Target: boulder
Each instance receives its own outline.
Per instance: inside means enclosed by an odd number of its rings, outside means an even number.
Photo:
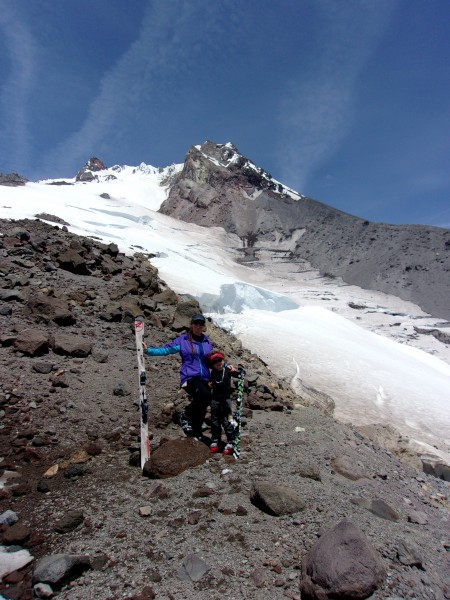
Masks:
[[[69,249],[59,255],[56,259],[60,268],[75,274],[82,275],[89,275],[90,271],[88,267],[85,259],[79,253],[72,249]]]
[[[57,332],[51,339],[51,344],[53,351],[57,354],[76,357],[86,357],[91,353],[92,347],[92,343],[89,341],[79,336]]]
[[[359,529],[348,519],[344,519],[336,526],[327,532],[317,541],[303,560],[302,565],[301,596],[306,600],[349,599],[363,599],[371,596],[383,581],[386,573],[382,562]]]
[[[210,452],[208,447],[201,442],[193,438],[178,438],[166,442],[152,453],[150,460],[144,464],[143,475],[150,478],[161,479],[175,476],[186,470],[200,465],[210,458]]]
[[[334,470],[345,478],[355,481],[359,479],[365,478],[369,478],[369,476],[362,465],[346,455],[342,455],[335,458],[331,463]]]
[[[25,329],[18,335],[14,342],[14,347],[19,351],[30,356],[39,356],[48,352],[49,346],[49,338],[47,334],[40,330],[36,329]]]
[[[30,537],[31,533],[29,529],[25,525],[20,522],[18,522],[6,528],[4,532],[2,537],[2,541],[4,545],[23,545]]]
[[[189,554],[183,558],[182,564],[178,572],[179,578],[183,581],[198,581],[209,571],[211,567],[200,557],[194,554]]]
[[[28,307],[31,311],[32,314],[47,322],[52,321],[62,326],[66,326],[74,324],[76,320],[69,307],[68,303],[63,299],[39,293],[32,294],[28,301]]]
[[[15,301],[19,302],[23,302],[26,300],[26,296],[23,292],[15,290],[16,289],[0,289],[0,300],[6,302]]]
[[[273,482],[260,480],[253,482],[250,495],[250,499],[253,505],[269,515],[276,516],[291,514],[304,510],[306,506],[302,498],[293,490],[285,486]]]

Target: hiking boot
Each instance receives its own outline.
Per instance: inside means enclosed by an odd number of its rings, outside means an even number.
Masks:
[[[186,417],[185,413],[182,413],[179,418],[179,422],[183,430],[183,431],[187,437],[193,437],[194,435],[193,429],[190,420]]]
[[[210,452],[213,453],[217,453],[219,451],[219,447],[218,443],[214,442],[210,444]]]
[[[223,452],[224,455],[229,455],[233,454],[234,450],[234,448],[232,444],[227,444],[224,449]]]

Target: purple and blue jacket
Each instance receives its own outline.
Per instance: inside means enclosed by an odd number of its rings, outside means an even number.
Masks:
[[[147,354],[151,356],[164,356],[177,353],[180,353],[182,361],[180,372],[180,385],[182,386],[188,380],[195,377],[208,381],[210,376],[209,370],[208,359],[209,354],[213,351],[213,346],[209,339],[206,335],[202,335],[201,341],[192,337],[192,347],[191,345],[188,333],[184,333],[176,338],[171,342],[161,347],[147,348]]]

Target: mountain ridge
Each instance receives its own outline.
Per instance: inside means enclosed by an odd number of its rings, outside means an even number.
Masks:
[[[450,320],[450,229],[421,225],[396,225],[372,222],[339,210],[319,201],[300,194],[278,182],[266,171],[241,154],[232,143],[219,144],[207,140],[204,144],[191,146],[182,164],[158,168],[142,163],[138,167],[114,166],[108,169],[99,158],[92,157],[72,180],[45,180],[49,183],[99,183],[116,178],[116,173],[123,170],[143,177],[151,173],[159,173],[160,185],[168,188],[168,194],[159,207],[160,213],[205,227],[222,227],[228,232],[238,235],[241,241],[242,260],[256,267],[264,261],[273,264],[275,268],[301,270],[317,269],[322,275],[342,279],[345,283],[390,294],[414,303],[433,316]],[[0,180],[0,185],[24,185],[24,177],[4,175]]]
[[[160,212],[179,219],[205,226],[219,226],[239,236],[244,244],[253,248],[249,254],[256,262],[261,248],[274,251],[281,246],[291,253],[286,260],[305,261],[305,268],[315,267],[322,273],[341,278],[347,283],[396,295],[405,300],[412,301],[434,316],[450,319],[450,308],[448,302],[450,295],[450,230],[425,225],[393,225],[371,222],[338,210],[316,200],[292,192],[270,179],[270,174],[254,166],[232,146],[206,142],[200,146],[192,146],[187,153],[183,168],[171,186],[168,197],[161,205]],[[230,152],[241,157],[227,162],[217,162],[217,156],[228,157]]]

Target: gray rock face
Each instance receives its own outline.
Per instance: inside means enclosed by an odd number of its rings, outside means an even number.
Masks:
[[[28,181],[26,178],[16,173],[10,173],[6,174],[0,173],[0,185],[12,187],[22,186],[25,185]]]
[[[204,226],[220,226],[240,237],[244,246],[243,250],[251,253],[254,260],[260,251],[280,250],[280,240],[287,252],[287,259],[294,262],[305,261],[325,274],[341,278],[348,283],[396,295],[403,299],[416,303],[426,311],[438,317],[450,318],[450,307],[448,300],[450,293],[450,230],[422,225],[393,225],[370,222],[337,210],[305,196],[294,198],[281,186],[275,183],[263,169],[256,168],[233,147],[206,142],[201,148],[191,147],[186,156],[183,170],[160,210],[165,214]]]
[[[350,520],[344,519],[335,527],[324,534],[312,548],[302,563],[302,577],[301,586],[302,598],[320,600],[346,598],[362,599],[369,597],[383,581],[385,576],[385,571],[381,561],[370,546],[364,536]]]

